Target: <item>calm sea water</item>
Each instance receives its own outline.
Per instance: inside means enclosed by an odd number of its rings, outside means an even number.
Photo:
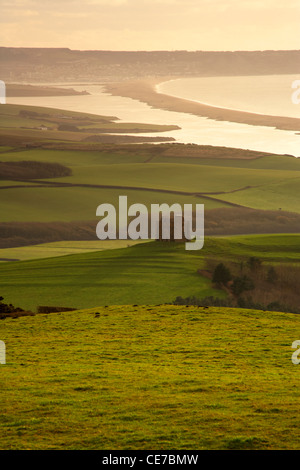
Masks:
[[[79,91],[85,90],[92,94],[77,96],[12,98],[7,99],[7,103],[49,107],[82,112],[87,112],[100,115],[107,115],[119,117],[120,122],[133,122],[163,124],[174,124],[180,126],[180,130],[155,134],[145,134],[151,136],[159,135],[175,138],[177,142],[231,147],[262,151],[280,154],[289,154],[300,157],[300,136],[294,132],[277,130],[269,127],[259,126],[253,126],[228,122],[220,122],[184,113],[172,112],[156,109],[133,99],[114,96],[104,93],[102,85],[89,85],[75,86],[67,85]],[[176,82],[172,81],[160,85],[160,89],[167,93],[167,88]],[[176,80],[177,85],[187,79],[182,80]],[[222,83],[223,77],[218,77],[219,83]],[[181,87],[186,88],[185,84]]]
[[[291,97],[295,90],[291,87],[293,82],[300,79],[300,75],[272,75],[268,76],[208,77],[180,79],[168,81],[161,84],[157,87],[159,92],[178,97],[219,107],[262,114],[293,117],[300,118],[300,105],[293,104]]]

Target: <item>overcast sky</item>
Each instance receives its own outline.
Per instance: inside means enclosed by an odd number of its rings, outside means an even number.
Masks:
[[[90,50],[233,50],[300,49],[300,0],[1,0],[0,46],[29,47],[68,47],[72,49]]]

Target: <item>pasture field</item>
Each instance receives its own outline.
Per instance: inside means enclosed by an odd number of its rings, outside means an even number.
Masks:
[[[194,296],[226,296],[225,292],[213,288],[210,280],[199,274],[198,270],[204,268],[206,258],[228,261],[246,260],[253,255],[268,263],[283,263],[300,264],[300,235],[269,235],[222,237],[206,237],[204,248],[198,251],[186,251],[183,243],[147,242],[124,248],[69,255],[52,258],[0,263],[0,276],[1,294],[7,303],[34,311],[38,305],[45,305],[81,308],[99,305],[170,303],[178,296],[185,297]]]
[[[7,189],[0,190],[0,202],[1,222],[29,222],[82,221],[95,221],[95,229],[100,218],[96,217],[96,210],[98,206],[103,203],[108,203],[113,204],[117,209],[119,202],[119,195],[126,195],[128,198],[128,205],[142,201],[149,210],[151,204],[157,203],[159,204],[164,203],[171,204],[175,203],[183,204],[188,203],[199,204],[204,203],[206,209],[230,206],[222,202],[199,197],[161,192],[146,191],[142,189],[138,190],[84,187],[73,186],[69,187],[49,187],[25,183],[23,187],[14,187]]]
[[[60,150],[47,150],[43,149],[8,152],[2,154],[1,160],[14,162],[28,160],[57,163],[68,166],[72,171],[72,175],[67,177],[43,179],[36,181],[36,188],[33,188],[34,180],[29,185],[24,181],[21,188],[2,190],[0,200],[2,221],[51,221],[92,220],[95,216],[95,210],[98,204],[110,201],[115,205],[119,195],[127,191],[130,202],[141,202],[147,205],[154,203],[205,203],[207,210],[234,205],[257,209],[262,209],[261,200],[265,210],[279,210],[300,213],[298,201],[300,196],[300,162],[290,157],[263,157],[250,160],[236,159],[230,160],[233,166],[225,165],[228,159],[223,159],[219,165],[212,159],[198,159],[198,164],[194,164],[197,158],[189,159],[189,163],[178,163],[178,159],[169,157],[160,163],[144,150],[140,152],[120,151],[116,147],[112,152],[106,151]],[[2,181],[1,185],[19,186],[20,182]],[[53,182],[55,187],[50,187]],[[242,166],[246,164],[251,167]]]
[[[14,148],[12,147],[1,145],[0,148],[0,153],[8,152],[12,150],[14,150]]]
[[[300,180],[297,178],[268,183],[259,187],[246,189],[238,193],[233,193],[222,195],[222,200],[229,202],[242,204],[255,209],[258,209],[262,207],[262,200],[263,202],[263,206],[265,210],[276,210],[280,209],[300,213],[300,207],[299,203],[300,197]]]
[[[299,159],[290,156],[274,155],[261,156],[257,158],[229,158],[231,157],[223,158],[205,158],[205,156],[200,158],[194,157],[184,156],[184,150],[181,151],[183,155],[178,157],[166,156],[164,154],[157,156],[152,159],[152,163],[174,163],[191,164],[217,166],[235,168],[270,170],[299,171],[300,167]]]
[[[177,295],[189,296],[199,292],[205,296],[216,294],[225,296],[224,292],[213,289],[209,280],[199,275],[196,270],[201,262],[198,257],[187,256],[183,244],[177,243],[172,246],[168,243],[160,242],[137,244],[137,245],[127,248],[63,256],[55,258],[4,263],[0,264],[0,276],[1,294],[8,303],[35,311],[38,305],[53,305],[78,308],[91,307],[98,305],[127,304],[139,304],[172,302]]]
[[[31,186],[35,183],[23,181],[22,182],[14,180],[0,180],[0,188],[3,187],[10,187],[6,189],[8,189],[11,187],[29,186]],[[3,194],[4,196],[4,193]]]
[[[102,251],[110,249],[118,249],[128,247],[140,243],[145,243],[144,241],[138,240],[104,240],[106,241],[98,240],[94,241],[88,240],[84,241],[78,240],[80,241],[63,241],[18,247],[0,249],[0,261],[5,262],[11,259],[22,261],[25,260],[46,258],[62,256],[72,254],[85,253],[95,251]]]
[[[55,149],[45,147],[34,149],[24,149],[1,146],[1,151],[9,161],[34,160],[45,162],[58,162],[68,166],[125,163],[168,163],[201,165],[271,170],[300,171],[300,160],[289,156],[263,154],[255,158],[243,158],[243,150],[239,159],[236,155],[237,149],[222,148],[214,147],[216,155],[214,158],[207,156],[211,153],[211,149],[206,150],[206,146],[199,146],[199,157],[189,157],[187,146],[180,146],[177,151],[180,156],[175,156],[169,155],[171,145],[177,148],[176,144],[163,144],[150,148],[149,145],[114,146],[104,145],[98,148],[91,147],[89,150],[77,148],[71,149]],[[226,158],[220,158],[222,154],[227,154]]]
[[[298,264],[300,261],[300,234],[254,234],[250,235],[227,236],[217,237],[212,237],[206,238],[204,249],[202,250],[203,254],[207,255],[213,258],[221,258],[225,260],[244,260],[252,256],[258,258],[267,263],[287,263]]]
[[[93,150],[89,151],[85,150],[63,150],[41,149],[32,149],[28,150],[24,150],[5,152],[0,159],[14,162],[15,161],[20,161],[25,160],[45,162],[59,162],[64,165],[71,167],[108,164],[129,163],[134,163],[145,162],[149,157],[149,155],[144,155],[143,152],[137,153],[128,151],[126,152],[111,151],[104,150],[102,151]]]
[[[84,166],[73,168],[73,175],[59,178],[58,182],[63,182],[87,184],[100,184],[130,186],[156,189],[160,189],[193,193],[218,193],[234,191],[249,187],[257,186],[262,187],[284,181],[288,184],[291,180],[300,186],[300,173],[291,171],[264,170],[232,168],[198,165],[170,164],[162,163],[158,164],[150,162],[146,164],[132,163],[114,165],[112,170],[112,165],[101,165]]]
[[[36,450],[70,449],[121,450],[155,449],[224,450],[291,450],[300,448],[299,379],[299,367],[291,362],[293,341],[300,338],[300,315],[238,309],[185,307],[166,305],[129,306],[124,305],[96,308],[67,313],[39,314],[35,316],[1,320],[1,339],[6,342],[7,364],[1,366],[0,413],[1,449]]]

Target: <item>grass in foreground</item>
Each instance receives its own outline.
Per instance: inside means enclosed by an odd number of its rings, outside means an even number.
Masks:
[[[205,308],[166,306],[122,306],[21,318],[1,321],[0,338],[7,343],[7,365],[1,365],[1,413],[0,417],[1,449],[196,449],[300,449],[299,386],[299,366],[293,365],[291,344],[300,335],[300,316],[291,314],[219,308]]]

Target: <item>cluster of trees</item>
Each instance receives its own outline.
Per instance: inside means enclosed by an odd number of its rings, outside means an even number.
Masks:
[[[248,291],[254,290],[255,286],[254,282],[252,278],[245,274],[238,276],[233,276],[229,268],[224,265],[223,263],[219,263],[215,268],[213,273],[212,282],[216,284],[219,288],[226,287],[231,291],[234,296],[239,297],[243,292]],[[250,271],[254,274],[261,268],[262,262],[259,258],[255,257],[251,257],[247,260],[246,264]],[[274,267],[270,266],[268,269],[266,278],[267,282],[274,284],[277,280],[278,276]],[[245,264],[241,261],[240,266],[242,272]]]
[[[60,124],[57,129],[57,130],[61,131],[74,132],[78,132],[81,130],[78,127],[73,124],[66,123],[64,124]]]
[[[57,163],[52,163],[33,161],[18,161],[14,162],[0,162],[0,179],[5,180],[23,180],[41,178],[52,178],[70,176],[72,173],[71,169],[61,164]]]
[[[251,296],[243,297],[239,297],[236,299],[231,298],[233,297],[222,298],[211,296],[200,298],[196,296],[191,296],[184,298],[178,295],[175,300],[171,303],[174,305],[189,305],[201,307],[207,307],[212,306],[217,307],[221,307],[242,308],[249,309],[267,311],[265,310],[273,311],[295,313],[300,314],[300,308],[291,306],[283,304],[278,301],[274,301],[267,304],[260,302],[255,301]]]
[[[21,308],[13,306],[12,304],[6,304],[3,302],[1,302],[5,299],[1,296],[0,297],[0,320],[2,320],[9,317],[12,318],[17,318],[21,316],[30,316],[34,315],[34,313],[30,311],[26,311]]]
[[[24,109],[23,109],[19,111],[19,116],[23,118],[28,118],[32,119],[37,118],[42,118],[49,117],[49,114],[41,113],[35,112],[37,111],[32,111]]]
[[[0,297],[0,313],[10,313],[18,311],[23,311],[22,309],[14,307],[12,304],[6,304],[2,302],[4,299],[1,295]]]
[[[251,257],[245,262],[235,263],[231,262],[228,266],[221,262],[214,266],[210,271],[212,275],[211,279],[214,286],[224,291],[229,295],[217,297],[211,296],[203,298],[192,296],[184,298],[179,295],[172,303],[176,305],[192,305],[202,307],[214,306],[219,307],[248,308],[246,309],[265,310],[295,313],[300,314],[300,296],[298,280],[300,273],[300,268],[296,266],[277,265],[275,270],[275,266],[263,266],[261,260],[256,257]]]

